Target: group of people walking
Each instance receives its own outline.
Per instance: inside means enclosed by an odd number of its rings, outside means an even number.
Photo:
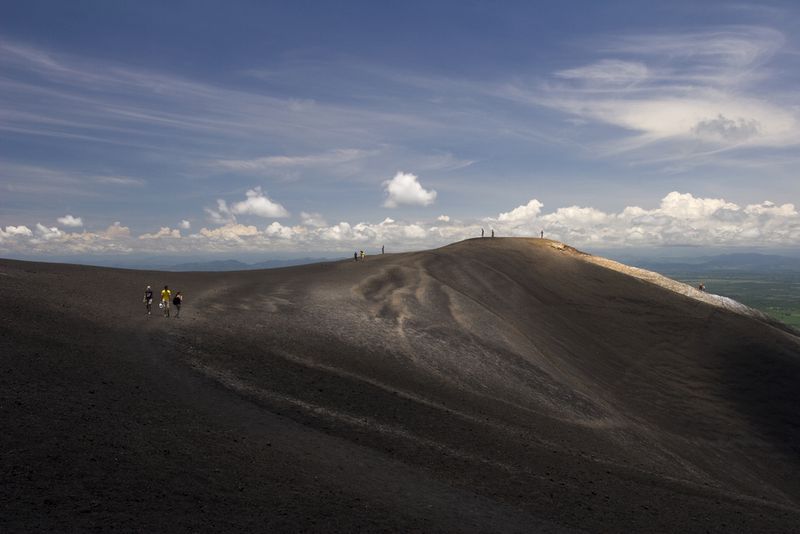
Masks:
[[[162,291],[161,289],[159,307],[162,311],[164,317],[170,317],[170,309],[172,304],[176,309],[175,317],[179,319],[183,296],[181,292],[177,291],[173,298],[172,292],[166,284]],[[154,293],[151,286],[147,286],[144,295],[143,301],[146,307],[147,315],[151,315],[152,311],[152,306],[154,297]]]
[[[366,256],[364,250],[362,250],[354,252],[354,261],[365,260]],[[385,245],[381,245],[381,254],[385,254]]]

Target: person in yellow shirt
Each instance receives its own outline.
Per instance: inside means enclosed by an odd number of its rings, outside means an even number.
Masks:
[[[170,308],[171,292],[166,284],[161,292],[161,301],[163,309],[164,314],[165,318],[170,316]]]

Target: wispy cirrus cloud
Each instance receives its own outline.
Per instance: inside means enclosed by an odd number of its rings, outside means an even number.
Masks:
[[[665,150],[675,158],[689,159],[731,149],[755,147],[780,149],[800,144],[800,114],[792,99],[774,88],[776,73],[768,68],[768,63],[784,46],[785,36],[771,27],[733,26],[690,32],[618,36],[594,47],[599,53],[608,56],[591,63],[555,72],[551,81],[536,89],[528,89],[512,84],[501,89],[500,94],[507,98],[555,109],[591,124],[601,124],[619,128],[614,140],[594,145],[603,153],[614,154],[658,147],[663,159]]]
[[[296,155],[292,156],[284,155],[268,156],[243,160],[219,160],[215,163],[224,168],[247,171],[261,171],[279,168],[304,167],[330,167],[361,160],[370,155],[369,151],[358,149],[336,149],[320,153],[304,155]]]

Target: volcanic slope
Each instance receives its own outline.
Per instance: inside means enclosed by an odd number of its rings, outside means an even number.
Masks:
[[[499,238],[468,240],[434,250],[271,270],[224,273],[163,273],[0,260],[0,401],[2,464],[0,531],[113,529],[167,531],[209,530],[598,532],[793,531],[800,522],[800,340],[790,329],[628,274],[563,245],[544,239]],[[181,290],[187,297],[179,319],[145,315],[141,297],[146,284]]]

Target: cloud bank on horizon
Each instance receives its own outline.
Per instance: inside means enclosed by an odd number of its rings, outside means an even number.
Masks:
[[[701,246],[762,246],[800,245],[800,214],[793,204],[778,205],[768,201],[741,206],[723,199],[695,197],[688,193],[670,192],[654,210],[631,206],[616,213],[608,213],[589,207],[569,206],[547,213],[542,212],[543,204],[536,199],[493,217],[471,220],[455,220],[444,214],[427,221],[401,222],[388,217],[378,223],[359,222],[328,225],[315,214],[305,214],[302,224],[284,225],[277,221],[261,226],[239,223],[233,218],[213,228],[204,227],[194,233],[181,233],[189,228],[182,220],[175,229],[164,225],[158,231],[135,236],[119,222],[98,231],[71,232],[37,223],[33,229],[23,225],[0,228],[0,251],[51,254],[165,253],[192,252],[215,253],[310,250],[336,252],[388,245],[395,251],[432,247],[479,235],[481,229],[503,236],[536,237],[543,231],[548,238],[580,246],[604,247]],[[264,198],[251,189],[248,198]]]
[[[546,235],[578,246],[621,247],[680,245],[799,247],[797,205],[800,200],[799,38],[800,7],[781,1],[705,6],[683,1],[660,5],[590,3],[542,10],[521,1],[496,5],[409,2],[397,7],[354,1],[343,19],[334,6],[247,5],[233,12],[211,1],[190,11],[145,0],[129,5],[111,5],[84,17],[91,4],[74,7],[44,0],[0,6],[0,255],[32,255],[194,252],[338,251],[384,244],[395,250],[430,247],[479,234],[481,226],[503,235]],[[203,31],[209,20],[216,20],[214,34]],[[157,11],[160,25],[148,24]]]

